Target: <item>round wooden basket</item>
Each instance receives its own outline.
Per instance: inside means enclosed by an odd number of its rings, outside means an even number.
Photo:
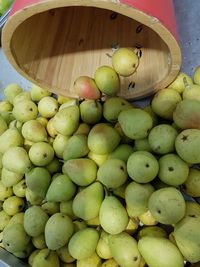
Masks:
[[[121,88],[119,94],[127,99],[137,99],[147,96],[168,85],[176,76],[180,70],[181,60],[181,52],[178,41],[175,18],[172,0],[66,0],[17,0],[14,4],[9,18],[3,30],[2,45],[7,58],[17,71],[31,81],[57,94],[73,97],[77,97],[73,89],[74,80],[81,75],[93,76],[97,67],[104,65],[112,66],[111,58],[113,51],[119,47],[135,47],[141,62],[135,74],[127,78],[120,77],[121,81]]]

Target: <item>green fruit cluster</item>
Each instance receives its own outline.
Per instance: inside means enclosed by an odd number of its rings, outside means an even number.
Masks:
[[[200,262],[200,206],[198,202],[200,198],[200,171],[198,167],[200,163],[200,103],[198,97],[200,90],[200,68],[196,69],[194,81],[182,72],[172,84],[156,93],[149,106],[142,108],[136,107],[126,100],[118,96],[108,96],[105,101],[91,99],[77,100],[54,95],[34,84],[29,92],[24,92],[18,84],[10,84],[4,89],[5,100],[0,102],[0,199],[1,207],[0,216],[1,246],[16,256],[24,260],[34,267],[101,267],[146,267],[183,267],[185,261],[191,264]],[[100,73],[98,68],[96,81],[109,84],[113,77],[113,72],[104,68]],[[198,201],[186,201],[184,194],[191,198]],[[88,85],[88,79],[83,81]]]

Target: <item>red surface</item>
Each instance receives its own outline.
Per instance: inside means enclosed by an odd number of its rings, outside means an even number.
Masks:
[[[120,0],[122,4],[126,4],[144,12],[145,13],[154,17],[158,19],[174,36],[174,37],[178,39],[178,37],[176,27],[175,12],[174,14],[173,0]],[[11,15],[15,13],[15,12],[24,8],[27,6],[34,4],[38,2],[42,2],[44,0],[15,0],[15,1],[12,8]]]

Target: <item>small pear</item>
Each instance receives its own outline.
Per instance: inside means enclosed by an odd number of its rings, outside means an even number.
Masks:
[[[83,135],[74,135],[68,139],[68,141],[65,146],[63,154],[63,159],[67,161],[67,160],[71,159],[74,159],[84,157],[89,153],[89,151],[87,143],[87,136]]]
[[[77,130],[79,123],[79,116],[80,116],[79,112],[79,108],[76,106],[72,106],[65,108],[56,113],[56,114],[53,121],[53,125],[57,132],[63,135],[68,136],[66,135],[71,135]]]
[[[52,161],[44,167],[46,167],[46,168],[50,173],[51,174],[59,173],[61,171],[62,167],[62,165],[58,158],[54,157]]]
[[[15,97],[23,91],[23,90],[18,84],[14,83],[7,85],[4,90],[4,95],[6,99],[7,100],[12,104]]]
[[[140,239],[146,236],[158,237],[163,238],[167,238],[167,234],[165,230],[162,228],[158,226],[145,226],[147,227],[143,227],[139,232],[137,236],[138,236],[138,239]]]
[[[16,184],[21,181],[24,175],[24,174],[12,172],[6,169],[7,168],[2,168],[1,179],[2,182],[5,187],[10,187]]]
[[[30,91],[30,93],[32,101],[38,102],[44,97],[52,95],[50,94],[52,93],[34,84],[33,83]]]
[[[31,120],[26,122],[25,122],[22,127],[22,134],[24,138],[33,142],[39,142],[46,141],[47,139],[47,133],[44,126],[39,122],[36,120]]]
[[[5,249],[12,253],[19,252],[25,250],[30,240],[30,238],[26,233],[22,224],[18,223],[17,224],[13,224],[6,228],[3,233],[3,243],[5,247]]]
[[[19,146],[23,146],[23,138],[19,131],[15,128],[11,128],[13,129],[7,129],[0,137],[0,153],[4,154],[10,147]]]
[[[173,113],[177,105],[182,99],[180,95],[176,90],[168,88],[160,90],[155,94],[155,95],[152,100],[151,105],[153,112],[162,118],[169,120],[172,120],[173,118]]]
[[[175,90],[179,93],[182,94],[184,92],[186,84],[188,85],[192,85],[193,83],[193,82],[190,76],[189,77],[186,73],[180,72],[178,76],[176,78],[168,87],[171,89]]]
[[[15,118],[12,112],[8,111],[4,111],[0,112],[0,114],[1,116],[7,124],[8,126],[14,119],[15,121]]]
[[[45,228],[45,237],[46,243],[48,248],[52,250],[56,250],[64,246],[68,242],[74,231],[74,226],[72,221],[71,218],[64,214],[60,213],[55,213],[57,214],[52,215],[47,222]]]
[[[159,169],[159,165],[157,160],[153,154],[149,152],[145,151],[135,151],[137,152],[133,152],[128,159],[127,166],[127,171],[129,176],[135,181],[139,183],[147,183],[151,181],[157,176]]]
[[[149,267],[155,267],[159,266],[166,267],[170,266],[171,267],[183,267],[184,265],[184,261],[183,257],[178,249],[172,242],[165,238],[155,237],[149,236],[145,236],[139,240],[138,245],[139,250],[146,263],[147,263]]]
[[[95,163],[95,162],[90,159],[84,158],[80,158],[82,159],[72,159],[65,162],[62,169],[63,173],[68,175],[71,180],[76,184],[80,186],[86,186],[90,184],[96,179],[97,171],[97,167]]]
[[[28,155],[25,149],[21,147],[10,147],[4,154],[2,160],[3,166],[10,171],[23,174],[27,172],[31,169],[31,163],[29,159]]]
[[[21,181],[13,186],[13,192],[15,195],[15,196],[23,198],[24,196],[25,198],[26,190],[27,186],[26,185],[25,179],[22,179]]]
[[[60,267],[59,259],[57,253],[46,248],[40,250],[34,258],[32,267]]]
[[[38,117],[35,119],[39,122],[46,128],[48,121],[48,119],[43,117]]]
[[[33,264],[33,262],[35,257],[40,251],[41,250],[37,249],[35,250],[29,255],[28,259],[28,263],[31,267]]]
[[[31,120],[36,119],[36,118],[38,114],[38,109],[36,105],[33,101],[28,100],[24,100],[26,101],[18,102],[14,105],[13,112],[13,114],[16,120],[23,122],[25,122]]]
[[[108,188],[110,189],[110,188],[114,189],[119,187],[125,183],[128,177],[126,166],[125,162],[119,159],[107,159],[99,168],[97,174],[97,180],[99,181]]]
[[[91,256],[95,252],[99,238],[99,234],[98,231],[92,228],[85,228],[81,230],[80,230],[74,234],[73,235],[70,240],[68,246],[69,253],[73,256],[72,257],[78,260],[86,259],[87,258]],[[86,241],[87,239],[87,243]]]
[[[141,184],[134,182],[132,182],[126,187],[125,192],[125,199],[127,207],[127,211],[130,217],[136,217],[144,213],[148,210],[148,201],[151,195],[154,191],[154,189],[152,185],[150,184]]]
[[[90,220],[98,216],[99,212],[104,196],[104,191],[103,187],[100,182],[96,182],[88,186],[76,195],[73,201],[73,205],[72,206],[74,214],[78,217],[84,220]]]
[[[23,198],[21,198],[16,196],[12,196],[8,198],[4,201],[3,205],[3,209],[8,215],[12,216],[22,211],[24,207],[24,202]]]
[[[101,103],[94,100],[84,100],[80,105],[80,113],[82,121],[89,124],[94,124],[99,122],[102,116],[102,107]]]
[[[103,106],[103,115],[106,120],[110,122],[117,122],[118,117],[121,111],[134,108],[133,107],[133,105],[131,105],[131,103],[120,97],[109,97],[111,98],[107,98]]]
[[[108,156],[108,154],[100,155],[95,153],[91,151],[90,151],[87,156],[88,158],[93,160],[97,165],[99,167],[107,160]]]
[[[74,195],[76,190],[76,187],[70,179],[65,173],[64,175],[60,175],[55,178],[51,183],[46,194],[46,199],[47,201],[58,202],[67,201],[71,199]]]
[[[102,262],[101,258],[98,256],[96,252],[94,252],[91,256],[85,259],[77,260],[76,266],[79,267],[100,267]]]
[[[182,95],[183,99],[189,99],[196,100],[200,101],[200,85],[193,84],[191,85],[186,86],[186,87]]]
[[[126,163],[128,160],[129,156],[133,153],[133,149],[132,146],[131,146],[127,144],[120,144],[115,150],[108,155],[108,159],[118,159],[124,161]]]
[[[7,226],[5,227],[8,227],[13,224],[18,224],[18,223],[23,225],[24,219],[24,212],[20,212],[18,213],[17,213],[13,216],[11,217],[10,221],[9,221]]]
[[[29,157],[32,163],[37,166],[42,166],[40,167],[47,165],[53,160],[54,156],[54,152],[53,147],[49,144],[45,142],[37,142],[32,145],[29,151]]]
[[[73,200],[67,200],[69,201],[60,202],[60,212],[65,214],[67,215],[74,220],[75,219],[78,217],[74,214],[72,206],[73,204]]]
[[[87,225],[93,227],[100,227],[100,223],[99,216],[97,216],[94,218],[86,221]]]
[[[90,126],[86,123],[80,123],[78,128],[74,134],[80,134],[83,135],[81,134],[88,136],[88,135],[90,131]]]
[[[186,193],[192,197],[200,197],[200,169],[190,168],[188,177],[187,178],[187,179],[183,185],[183,188]]]
[[[44,97],[39,101],[38,106],[38,111],[42,117],[48,118],[52,118],[58,111],[58,103],[56,99],[50,96],[46,96]]]
[[[61,262],[67,263],[71,263],[75,261],[75,260],[70,254],[68,249],[68,245],[66,245],[57,250],[57,253],[60,259],[61,260],[63,261]]]
[[[107,154],[113,151],[118,145],[120,141],[120,137],[116,130],[110,126],[104,123],[101,123],[94,125],[90,132],[88,136],[88,146],[91,151],[97,154]]]
[[[61,134],[58,134],[55,138],[53,142],[53,145],[54,151],[57,157],[62,159],[63,157],[63,153],[66,145],[70,137],[71,136],[65,136]]]
[[[102,230],[99,241],[98,242],[97,246],[96,251],[99,257],[103,259],[108,259],[112,258],[111,249],[110,251],[109,242],[109,234]]]
[[[87,99],[91,99],[95,100],[100,98],[100,92],[94,80],[91,78],[87,76],[81,76],[77,78],[74,83],[74,89],[77,95],[81,98]]]
[[[47,214],[52,215],[59,212],[60,211],[60,207],[59,203],[55,202],[50,202],[46,201],[48,202],[43,202],[41,206],[41,207]]]
[[[17,104],[19,102],[28,100],[31,101],[31,99],[30,92],[22,92],[20,93],[16,96],[15,97],[13,100],[13,105]]]
[[[11,218],[11,216],[7,214],[3,209],[1,212],[0,210],[0,231],[3,231],[5,227],[6,227],[9,222]]]
[[[54,121],[53,123],[54,117],[50,119],[49,119],[46,127],[48,135],[53,138],[57,138],[55,137],[59,134],[58,133],[55,128],[54,125]]]
[[[38,249],[42,249],[46,248],[46,246],[45,237],[43,233],[37,236],[33,237],[32,238],[32,242],[35,248]]]
[[[138,249],[137,242],[133,237],[128,234],[124,232],[114,235],[110,235],[109,238],[109,244],[111,252],[111,253],[118,264],[122,267],[139,267],[141,259],[141,257],[140,253]]]
[[[119,113],[118,120],[120,124],[125,135],[132,139],[139,139],[147,137],[148,134],[150,130],[153,126],[153,121],[149,113],[141,109],[136,108],[132,108],[132,109],[125,110]]]
[[[9,197],[13,195],[13,192],[12,187],[8,187],[4,186],[5,185],[1,182],[3,181],[0,181],[0,201],[4,201]]]
[[[44,199],[38,196],[28,188],[26,188],[26,194],[25,192],[26,200],[27,200],[29,204],[34,205],[41,205],[41,204],[43,200]]]
[[[152,150],[149,143],[148,137],[144,138],[135,140],[135,147],[136,151],[143,151],[152,152]]]
[[[184,217],[185,213],[185,202],[183,197],[180,191],[175,188],[171,187],[166,187],[168,188],[164,188],[154,191],[156,192],[153,192],[149,199],[148,207],[154,218],[159,222],[165,224],[174,224],[181,220]]]
[[[78,232],[78,231],[83,229],[87,227],[87,225],[85,221],[78,219],[80,220],[77,220],[73,221],[74,227],[74,232]]]
[[[6,121],[2,118],[4,117],[0,116],[0,135],[1,135],[6,131],[8,127]]]
[[[121,203],[116,197],[112,196],[107,196],[103,201],[99,213],[100,223],[102,227],[106,232],[114,235],[120,233],[125,230],[128,224],[129,219],[126,210]]]
[[[4,101],[0,101],[0,115],[2,112],[11,111],[12,111],[13,107],[13,105],[7,100],[2,100]]]

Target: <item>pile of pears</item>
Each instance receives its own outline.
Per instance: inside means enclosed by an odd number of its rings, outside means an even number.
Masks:
[[[34,267],[170,267],[199,266],[200,262],[200,92],[200,66],[196,68],[193,79],[183,72],[166,88],[161,89],[153,96],[150,104],[142,108],[118,96],[121,89],[120,77],[127,77],[136,71],[139,60],[131,49],[121,48],[114,53],[112,66],[101,66],[95,71],[94,78],[86,76],[78,77],[74,84],[74,89],[81,98],[76,99],[55,95],[33,84],[29,91],[25,91],[17,84],[9,84],[4,90],[5,99],[0,101],[0,246]]]

